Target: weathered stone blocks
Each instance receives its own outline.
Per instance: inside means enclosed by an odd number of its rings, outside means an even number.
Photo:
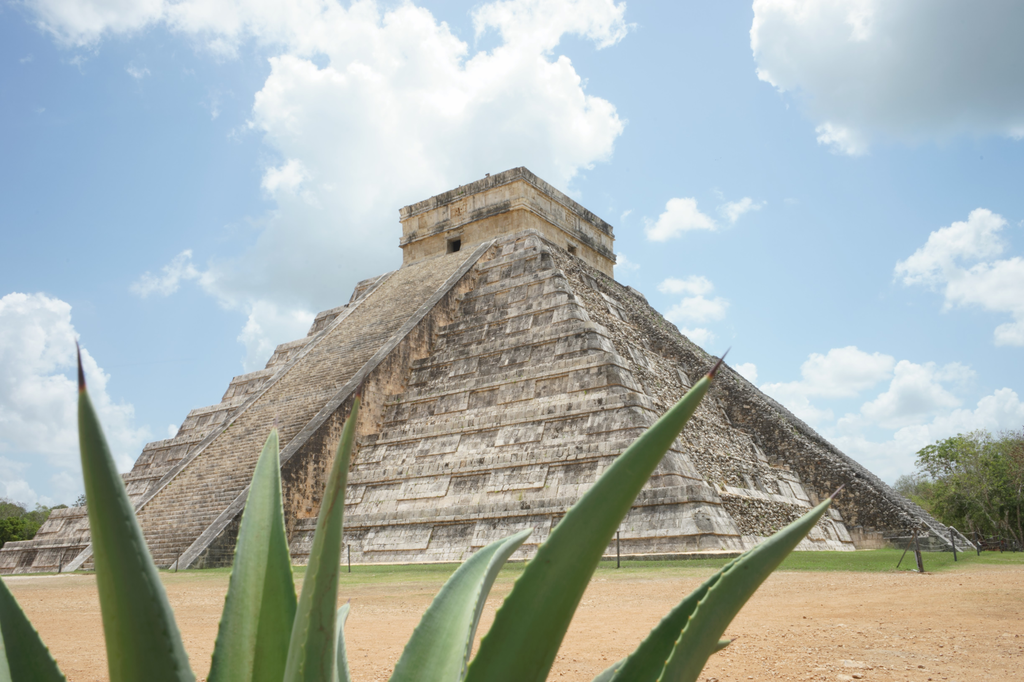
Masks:
[[[534,533],[515,555],[528,559],[565,514],[626,447],[686,392],[714,361],[651,308],[640,293],[611,279],[611,227],[522,168],[403,209],[405,264],[400,270],[360,282],[348,303],[317,314],[307,337],[278,346],[265,369],[233,378],[220,404],[191,411],[174,438],[149,444],[125,480],[157,564],[217,565],[229,562],[252,468],[270,428],[280,430],[286,518],[293,560],[306,562],[323,489],[340,432],[357,391],[364,399],[346,496],[345,542],[356,562],[460,561],[491,541],[530,527]],[[727,367],[641,493],[620,528],[621,550],[628,555],[673,555],[695,551],[735,551],[750,547],[795,518],[844,482],[848,491],[801,545],[805,549],[844,549],[936,523]],[[53,514],[34,542],[8,544],[0,553],[0,572],[51,570],[73,555],[71,568],[89,564],[88,529],[84,509]]]

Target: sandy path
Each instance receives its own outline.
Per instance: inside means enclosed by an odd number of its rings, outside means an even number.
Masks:
[[[1024,679],[1024,573],[1023,569],[977,565],[939,574],[779,572],[771,577],[741,613],[727,633],[740,639],[710,660],[703,679],[732,680],[838,680],[955,681]],[[589,681],[607,665],[629,653],[656,622],[711,571],[687,569],[653,570],[601,569],[586,594],[551,675],[552,680]],[[94,580],[88,575],[47,578],[4,578],[71,680],[81,682],[106,679],[105,654]],[[401,649],[442,581],[342,584],[342,598],[353,600],[347,633],[353,676],[358,681],[385,680]],[[227,584],[226,574],[183,573],[163,574],[192,662],[202,678],[207,668]],[[484,617],[483,630],[492,622],[494,610],[511,586],[511,577],[502,577],[496,586]]]

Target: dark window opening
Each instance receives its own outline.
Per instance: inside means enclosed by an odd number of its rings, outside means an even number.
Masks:
[[[460,251],[461,247],[461,239],[454,239],[448,241],[448,253],[454,253]]]
[[[569,244],[568,247],[568,253],[573,256],[576,256],[577,252],[577,248],[575,245]]]

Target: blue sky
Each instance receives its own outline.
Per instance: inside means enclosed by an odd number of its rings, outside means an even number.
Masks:
[[[316,312],[346,302],[356,281],[400,266],[398,208],[494,172],[523,164],[615,225],[618,279],[643,291],[654,306],[713,354],[731,346],[730,362],[835,443],[890,482],[913,470],[914,452],[932,441],[967,430],[1018,428],[1024,423],[1024,192],[1024,48],[1019,38],[1024,9],[1018,2],[780,0],[617,4],[609,0],[460,2],[206,1],[28,0],[0,5],[0,182],[5,267],[0,270],[0,494],[28,503],[70,502],[81,489],[75,440],[72,339],[83,343],[91,384],[119,464],[126,471],[147,441],[167,437],[191,409],[218,402],[232,375],[262,367],[276,344],[303,336]]]

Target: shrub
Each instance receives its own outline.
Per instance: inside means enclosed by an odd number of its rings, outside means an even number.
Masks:
[[[392,681],[453,682],[541,681],[546,678],[578,604],[603,553],[633,501],[711,385],[717,366],[622,454],[558,524],[519,577],[472,659],[472,644],[487,595],[502,565],[532,532],[528,529],[479,550],[452,575],[421,619],[394,670]],[[359,406],[357,397],[345,425],[325,491],[301,595],[296,599],[283,517],[277,432],[272,431],[257,463],[239,531],[233,568],[208,681],[343,682],[350,680],[343,635],[348,604],[336,610],[346,481]],[[167,598],[89,400],[80,369],[79,434],[97,581],[112,682],[194,680]],[[672,610],[631,655],[601,673],[594,682],[695,681],[710,655],[730,643],[719,639],[743,604],[825,513],[831,498],[788,527],[726,565]],[[0,682],[27,680],[46,682],[65,679],[5,585],[0,584]]]

